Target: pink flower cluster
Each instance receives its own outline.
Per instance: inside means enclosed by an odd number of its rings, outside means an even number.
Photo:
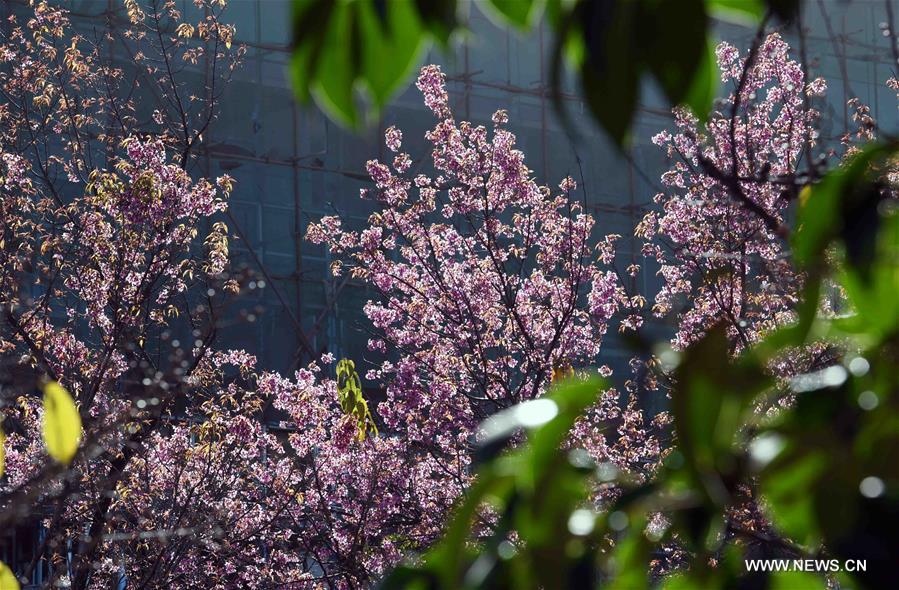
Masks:
[[[437,121],[425,137],[431,144],[431,172],[408,177],[404,159],[388,164],[373,160],[366,165],[374,187],[363,194],[383,205],[363,230],[346,229],[337,216],[328,216],[309,226],[308,240],[327,245],[338,267],[374,288],[381,296],[367,303],[364,311],[378,334],[368,342],[370,350],[388,353],[388,359],[369,371],[367,377],[385,385],[388,399],[378,405],[377,412],[405,448],[412,471],[427,475],[417,482],[449,500],[469,485],[470,444],[481,420],[504,407],[545,394],[556,366],[596,364],[606,330],[618,310],[632,305],[608,264],[614,259],[614,238],[608,241],[605,253],[597,258],[590,239],[595,222],[578,201],[576,181],[566,177],[556,191],[536,183],[512,132],[506,129],[508,113],[496,111],[493,129],[454,119],[439,66],[423,67],[417,83]],[[612,390],[601,407],[575,431],[573,444],[586,447],[596,459],[619,463],[622,469],[650,469],[659,454],[659,442],[634,402],[626,412],[617,407],[618,394]],[[393,153],[400,151],[402,134],[392,126],[385,133],[386,144]],[[618,430],[597,435],[600,424],[614,424]],[[422,506],[415,513],[430,512]]]
[[[758,339],[761,334],[791,319],[801,282],[789,259],[783,240],[758,215],[738,199],[720,176],[733,177],[743,195],[781,224],[791,203],[784,181],[795,177],[803,154],[815,146],[817,111],[807,109],[807,101],[822,94],[826,87],[822,79],[806,83],[801,64],[789,58],[787,45],[778,34],[771,34],[763,41],[746,75],[738,97],[735,90],[703,126],[685,109],[675,109],[675,132],[663,131],[652,140],[666,151],[673,165],[661,178],[670,191],[655,196],[663,211],[648,213],[636,229],[636,235],[644,239],[643,254],[657,259],[664,285],[655,298],[654,310],[660,317],[675,311],[679,320],[675,346],[686,347],[719,321],[725,321],[738,351]],[[724,42],[716,49],[722,80],[738,87],[746,64],[736,48]],[[662,240],[671,247],[662,248]]]

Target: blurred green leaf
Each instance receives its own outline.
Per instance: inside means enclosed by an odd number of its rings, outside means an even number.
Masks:
[[[620,146],[626,141],[637,105],[640,78],[643,70],[638,37],[634,33],[640,23],[640,4],[633,2],[618,3],[607,0],[578,3],[575,19],[579,24],[583,40],[584,56],[580,69],[582,88],[589,107],[594,117]]]
[[[707,115],[716,92],[718,78],[713,46],[707,37],[706,4],[701,0],[670,2],[662,0],[642,0],[631,2],[615,2],[611,0],[577,3],[569,18],[561,18],[557,28],[558,39],[553,64],[553,88],[557,110],[564,109],[564,103],[559,95],[561,82],[561,57],[566,56],[578,70],[584,95],[593,116],[621,147],[628,142],[628,135],[639,101],[641,78],[644,72],[651,73],[667,96],[674,104],[685,104],[702,120]]]
[[[801,201],[797,219],[797,229],[792,238],[794,256],[799,263],[817,273],[816,263],[824,260],[824,252],[833,242],[844,246],[846,260],[839,273],[840,281],[857,313],[857,317],[841,320],[839,326],[854,332],[865,330],[869,335],[879,339],[892,331],[899,321],[899,301],[895,296],[899,283],[899,222],[888,191],[883,182],[884,166],[899,146],[894,143],[875,143],[865,148],[844,165],[826,175],[818,184],[812,187]]]
[[[663,579],[659,586],[665,590],[719,589],[762,590],[768,588],[768,574],[756,575],[747,572],[745,561],[747,554],[745,545],[729,544],[724,547],[714,557],[715,566],[711,567],[706,556],[702,556],[686,571],[679,571]]]
[[[496,14],[502,17],[502,19],[523,30],[528,30],[536,21],[542,11],[543,0],[485,0],[480,6],[488,12]]]
[[[842,536],[858,513],[860,465],[852,456],[851,439],[858,430],[859,411],[853,402],[851,382],[841,381],[847,374],[843,367],[836,366],[794,379],[801,392],[797,395],[794,411],[784,415],[774,430],[787,445],[761,473],[762,490],[777,526],[791,538],[813,549],[821,541],[832,541]],[[806,386],[814,389],[802,391]]]
[[[706,5],[710,15],[719,20],[745,26],[754,26],[764,18],[766,12],[770,10],[771,14],[777,17],[784,22],[791,22],[796,16],[800,8],[800,0],[706,0]]]
[[[558,406],[558,415],[532,432],[527,451],[535,461],[538,470],[556,457],[559,453],[559,448],[576,420],[587,406],[596,401],[601,391],[606,387],[606,383],[603,379],[593,378],[584,380],[572,380],[556,386],[545,399],[550,400]]]
[[[846,249],[849,267],[855,269],[864,281],[869,282],[871,266],[874,259],[881,218],[879,206],[884,199],[884,188],[877,182],[864,182],[855,186],[851,193],[851,198],[844,202],[842,214],[843,226],[840,236]]]
[[[710,16],[723,21],[745,26],[753,26],[761,21],[765,13],[765,3],[761,0],[706,0],[706,8]]]
[[[367,87],[377,109],[382,109],[393,95],[413,73],[425,43],[425,38],[419,17],[412,2],[403,1],[391,3],[384,22],[375,17],[371,4],[364,2],[360,3],[360,9],[362,28],[362,45],[360,49],[362,66],[359,78]]]
[[[707,20],[704,0],[682,0],[675,2],[660,0],[644,0],[642,13],[635,24],[639,48],[648,67],[672,103],[688,105],[698,117],[705,118],[715,93],[715,81],[717,77],[717,69],[713,51],[706,39]],[[627,58],[619,54],[618,59]]]
[[[711,41],[707,38],[707,9],[715,14],[739,14],[746,18],[759,18],[761,11],[757,2],[742,3],[731,0],[636,0],[625,2],[599,0],[566,2],[559,0],[484,0],[478,7],[521,30],[530,30],[545,12],[556,33],[555,47],[551,70],[553,102],[569,128],[562,99],[563,62],[565,57],[579,74],[581,86],[592,115],[620,146],[624,145],[637,108],[642,74],[649,70],[672,102],[689,106],[700,120],[707,115],[718,81]],[[301,102],[313,97],[328,116],[344,125],[359,128],[363,121],[358,104],[363,97],[369,101],[370,115],[376,115],[409,78],[423,50],[432,39],[446,46],[453,32],[460,29],[458,0],[407,0],[392,2],[373,0],[294,0],[294,49],[290,67],[294,87]],[[786,0],[778,12],[789,12]]]
[[[735,469],[735,458],[732,452],[737,431],[744,422],[745,413],[753,396],[770,384],[770,380],[757,365],[750,362],[733,362],[728,352],[730,345],[724,327],[720,325],[711,330],[700,340],[688,348],[675,372],[676,389],[672,395],[674,415],[679,445],[690,467],[712,500],[719,505],[726,501],[727,491],[721,475],[726,475]]]
[[[354,50],[357,46],[352,42],[358,31],[358,13],[347,4],[338,2],[334,11],[333,17],[326,30],[323,44],[328,50],[321,53],[321,60],[315,71],[315,77],[310,83],[311,94],[322,109],[333,119],[353,127],[359,123],[359,117],[355,103],[354,88],[356,76],[356,56]]]
[[[813,272],[808,275],[802,289],[802,295],[796,309],[797,315],[797,321],[780,327],[770,333],[759,343],[748,352],[747,356],[755,356],[757,364],[764,365],[783,353],[784,349],[805,343],[818,318],[817,313],[821,295],[821,279],[819,273]]]
[[[420,54],[431,35],[445,36],[439,24],[456,11],[446,12],[446,7],[436,6],[425,15],[424,24],[434,28],[425,28],[416,3],[409,1],[382,3],[372,0],[294,0],[294,48],[290,66],[293,84],[299,99],[306,102],[311,95],[329,117],[347,126],[359,127],[363,120],[358,108],[356,90],[364,89],[373,112],[378,112],[407,80],[417,64]]]
[[[683,98],[680,102],[688,106],[700,121],[705,121],[713,101],[718,92],[719,78],[714,44],[708,38],[704,51],[700,56],[694,71],[692,80]]]
[[[311,83],[314,79],[321,54],[325,51],[324,44],[325,37],[324,33],[329,27],[335,8],[335,3],[327,0],[293,0],[293,50],[290,71],[294,90],[301,101],[307,101],[310,97]]]
[[[864,242],[853,255],[850,238],[846,236],[848,264],[841,270],[840,281],[858,314],[858,323],[864,326],[865,332],[879,340],[893,332],[899,324],[899,282],[899,216],[893,207],[879,207],[880,204],[891,204],[885,201],[879,200],[872,204],[868,216],[876,217],[866,224],[879,227],[879,231],[861,228],[864,234],[853,239]]]
[[[844,231],[846,219],[843,214],[861,205],[859,201],[866,193],[867,189],[857,190],[868,185],[865,180],[873,165],[895,151],[896,144],[876,143],[868,146],[852,157],[850,161],[827,174],[819,183],[811,187],[809,194],[800,205],[797,217],[797,228],[792,237],[792,246],[794,257],[800,265],[808,266],[821,259],[824,249]],[[873,232],[877,228],[869,228]]]
[[[615,590],[638,590],[650,587],[650,577],[646,565],[649,561],[650,544],[644,532],[646,523],[645,514],[631,513],[627,531],[622,538],[617,541],[614,555],[611,559],[614,565],[612,569],[606,572],[611,576],[611,582],[608,587]]]
[[[813,546],[820,541],[820,532],[816,523],[814,501],[817,488],[816,483],[829,467],[825,453],[815,453],[799,457],[785,453],[772,464],[762,475],[762,490],[777,527],[786,534],[800,543]]]
[[[425,28],[444,46],[448,45],[451,35],[460,25],[457,19],[457,0],[413,0]]]

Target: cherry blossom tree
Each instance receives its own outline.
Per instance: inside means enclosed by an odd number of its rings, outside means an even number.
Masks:
[[[309,226],[308,239],[326,245],[335,257],[334,274],[347,272],[379,292],[380,300],[368,302],[364,310],[375,331],[368,348],[388,357],[366,375],[385,384],[387,399],[376,408],[387,429],[438,467],[446,499],[469,486],[472,442],[482,420],[509,406],[543,395],[555,377],[571,372],[572,368],[598,365],[602,339],[616,313],[632,312],[640,301],[627,295],[611,265],[614,259],[614,239],[592,241],[593,217],[584,212],[575,180],[566,177],[556,190],[537,184],[515,144],[506,112],[499,109],[492,117],[493,129],[454,119],[440,67],[423,67],[416,84],[437,121],[425,138],[431,143],[431,173],[409,174],[413,158],[402,150],[402,131],[392,126],[385,133],[386,146],[394,154],[392,162],[368,161],[367,169],[376,188],[363,190],[361,196],[380,203],[364,229],[345,228],[339,216],[329,216]],[[572,445],[585,447],[597,460],[613,462],[623,469],[650,474],[660,455],[659,433],[665,418],[649,425],[644,418],[634,389],[623,408],[617,389],[610,389],[574,431]]]
[[[724,326],[735,358],[778,328],[794,323],[804,295],[805,276],[796,267],[787,238],[795,207],[809,206],[804,188],[821,176],[828,158],[855,152],[854,140],[866,141],[874,138],[874,124],[865,107],[854,100],[859,131],[836,147],[820,146],[817,128],[819,116],[813,103],[826,92],[826,82],[820,78],[809,80],[803,64],[791,58],[789,45],[776,33],[762,37],[763,28],[744,56],[731,44],[721,42],[716,51],[722,81],[731,85],[731,90],[704,124],[686,109],[674,109],[675,130],[658,133],[652,140],[666,151],[672,164],[661,180],[668,190],[654,197],[661,209],[649,212],[634,231],[644,242],[643,253],[659,262],[663,286],[654,299],[653,312],[660,317],[675,316],[676,332],[671,343],[676,350],[684,350],[717,326]],[[813,343],[778,354],[767,367],[779,385],[755,410],[760,414],[776,415],[794,402],[791,378],[830,367],[851,352],[832,339]],[[737,538],[758,555],[798,556],[796,547],[774,529],[751,482],[741,488],[738,500],[728,509],[727,538]],[[845,304],[839,289],[832,283],[819,304],[821,317],[834,317]]]
[[[200,2],[202,20],[187,23],[173,3],[150,3],[147,12],[130,0],[125,4],[131,24],[120,37],[106,32],[92,39],[72,32],[66,11],[40,1],[24,18],[13,17],[0,47],[2,103],[0,107],[0,294],[3,310],[0,350],[5,384],[2,399],[5,465],[0,491],[0,526],[43,519],[44,539],[28,566],[14,574],[28,580],[37,567],[46,570],[52,583],[68,583],[72,588],[111,587],[123,578],[140,587],[168,588],[207,583],[207,566],[216,569],[215,587],[254,586],[293,572],[277,556],[261,564],[258,556],[283,538],[272,527],[278,513],[268,501],[267,455],[284,456],[276,438],[262,429],[261,404],[249,391],[235,392],[208,376],[222,295],[241,287],[227,268],[227,229],[217,218],[232,187],[230,179],[193,179],[189,173],[198,142],[215,116],[221,92],[242,49],[231,50],[233,27],[219,20],[224,2]],[[42,404],[33,394],[43,379],[59,381],[75,398],[84,428],[83,442],[70,466],[48,459],[41,440]],[[211,82],[204,95],[188,101],[184,75],[193,66],[204,68]],[[105,60],[106,49],[117,43],[135,53],[126,71]],[[156,90],[161,100],[148,108],[143,92]]]
[[[648,213],[634,233],[647,241],[643,251],[661,264],[662,289],[655,297],[654,312],[662,317],[675,310],[679,301],[687,303],[679,314],[674,344],[682,349],[723,320],[737,351],[758,340],[760,334],[791,320],[802,282],[792,265],[781,229],[797,196],[795,187],[800,184],[817,138],[817,112],[809,106],[810,100],[823,94],[826,87],[822,78],[807,82],[801,64],[789,58],[788,46],[778,34],[772,34],[742,59],[734,46],[722,42],[716,52],[723,82],[732,84],[733,90],[703,126],[688,110],[675,109],[675,132],[663,131],[652,138],[672,159],[672,166],[661,178],[670,193],[659,193],[655,199],[663,210]]]

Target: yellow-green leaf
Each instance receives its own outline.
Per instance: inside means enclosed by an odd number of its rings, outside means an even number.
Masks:
[[[20,590],[20,586],[18,581],[13,573],[7,565],[0,561],[0,590]]]
[[[72,397],[63,387],[56,382],[50,381],[44,387],[44,405],[43,436],[46,447],[51,457],[64,464],[70,463],[77,451],[81,436],[81,419]]]
[[[347,359],[341,359],[337,365],[337,376],[338,400],[342,411],[357,422],[357,438],[361,441],[365,439],[370,430],[376,437],[378,433],[376,425],[368,407],[367,402],[362,395],[361,381],[355,369],[354,361]]]

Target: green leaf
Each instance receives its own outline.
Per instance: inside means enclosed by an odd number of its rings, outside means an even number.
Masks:
[[[319,60],[314,69],[314,75],[309,84],[310,92],[319,106],[331,118],[345,125],[356,126],[360,120],[354,100],[354,88],[358,63],[353,50],[358,42],[357,12],[352,5],[345,2],[337,2],[322,39],[322,49]]]
[[[731,361],[728,351],[730,346],[723,324],[708,331],[706,336],[688,348],[675,373],[676,389],[672,396],[675,422],[679,445],[689,465],[710,498],[718,505],[726,500],[726,490],[721,478],[735,469],[733,449],[735,435],[743,423],[745,415],[753,396],[769,384],[770,380],[750,358],[745,361]]]
[[[578,4],[578,13],[573,17],[582,32],[584,57],[579,65],[582,88],[590,110],[594,117],[620,147],[628,143],[628,137],[638,100],[640,79],[643,69],[638,38],[635,33],[640,25],[640,5],[632,2],[617,3],[607,2],[586,2]]]
[[[321,53],[326,50],[324,46],[324,36],[330,25],[332,17],[336,7],[336,3],[330,0],[293,0],[293,40],[294,46],[290,70],[294,90],[300,100],[304,102],[308,101],[310,97],[311,82],[315,79]]]
[[[784,22],[791,22],[798,13],[800,6],[799,0],[706,0],[706,5],[710,15],[719,20],[745,26],[752,26],[758,24],[768,10]]]
[[[482,463],[496,456],[504,445],[518,432],[522,430],[532,431],[529,453],[543,455],[555,452],[568,430],[585,407],[595,400],[603,384],[603,380],[589,380],[585,381],[570,381],[554,389],[553,393],[546,397],[521,403],[501,411],[484,421],[481,427],[482,433],[475,454]]]
[[[18,581],[13,573],[5,563],[0,562],[0,590],[20,590],[20,586]]]
[[[844,214],[859,205],[858,200],[865,195],[858,192],[857,188],[864,185],[872,165],[894,152],[898,146],[891,143],[879,143],[870,145],[852,157],[850,161],[829,173],[817,184],[811,187],[807,198],[801,200],[797,218],[797,228],[792,237],[792,248],[795,260],[803,266],[808,266],[821,259],[821,255],[831,242],[840,235],[844,228]]]
[[[798,457],[792,453],[785,453],[776,459],[763,473],[761,479],[762,484],[761,488],[772,515],[775,525],[790,537],[801,543],[813,546],[820,540],[820,532],[816,523],[815,496],[821,492],[818,482],[830,467],[825,453],[817,452]]]
[[[373,7],[369,2],[359,3],[362,67],[359,78],[369,92],[377,110],[383,108],[396,91],[408,80],[419,60],[425,41],[419,17],[412,2],[404,1],[389,3],[385,22],[375,15]]]
[[[857,313],[856,322],[862,326],[869,336],[878,340],[892,333],[899,322],[899,299],[896,295],[899,290],[899,215],[895,211],[888,213],[882,211],[875,203],[870,206],[869,217],[873,214],[873,219],[858,225],[873,226],[863,230],[859,236],[852,236],[849,229],[843,232],[847,250],[847,261],[840,276],[840,281]]]
[[[636,28],[630,33],[639,37],[639,49],[645,62],[672,103],[689,105],[697,116],[705,118],[711,104],[717,71],[713,50],[706,41],[707,19],[703,0],[682,0],[675,2],[660,0],[644,0],[643,13],[634,24]]]
[[[456,0],[415,0],[415,4],[423,25],[444,47],[448,46],[450,38],[453,32],[459,25],[457,18],[457,5]]]
[[[534,430],[530,437],[530,443],[527,447],[536,470],[540,471],[558,454],[560,446],[577,419],[588,405],[596,401],[600,392],[605,385],[605,380],[598,379],[572,380],[560,385],[545,398],[554,403],[558,409],[557,415]]]
[[[751,350],[750,354],[756,357],[759,364],[765,364],[781,354],[784,349],[803,344],[807,339],[810,332],[818,319],[817,313],[821,290],[821,279],[818,273],[810,273],[803,287],[801,296],[796,308],[797,316],[797,321],[778,328],[769,334]]]
[[[648,540],[644,532],[646,514],[631,513],[630,517],[638,522],[630,522],[627,533],[624,538],[617,541],[613,558],[616,567],[614,572],[609,572],[614,576],[608,587],[614,590],[638,590],[650,587],[650,577],[647,566],[651,548]]]
[[[628,143],[630,128],[638,105],[641,77],[644,71],[650,71],[672,103],[688,105],[698,117],[703,118],[707,115],[716,91],[718,78],[713,48],[706,39],[707,18],[704,0],[686,0],[679,2],[660,0],[645,0],[626,2],[603,1],[578,2],[570,13],[551,5],[547,13],[553,15],[557,36],[552,66],[553,99],[557,109],[564,114],[564,104],[560,97],[561,67],[560,62],[563,55],[577,68],[584,96],[594,118],[621,148]]]
[[[664,590],[692,590],[695,588],[695,584],[689,576],[689,572],[678,572],[664,578],[661,582],[661,588]]]
[[[890,333],[899,321],[899,300],[895,296],[899,283],[898,247],[899,225],[895,212],[882,205],[890,203],[883,182],[884,166],[899,146],[895,143],[877,143],[867,147],[842,166],[826,175],[818,184],[804,190],[797,218],[797,230],[792,237],[793,254],[798,263],[815,273],[820,273],[825,250],[834,242],[844,245],[846,259],[839,278],[859,316],[853,320],[854,330],[865,329],[870,337],[878,339]]]
[[[689,107],[701,122],[706,120],[713,101],[718,92],[719,78],[714,44],[708,39],[705,45],[705,50],[702,54],[698,63],[694,70],[692,80],[681,103]]]
[[[764,3],[760,0],[706,0],[706,9],[709,15],[715,19],[743,26],[754,26],[763,19],[766,9]]]
[[[412,566],[399,566],[394,569],[375,586],[380,590],[426,590],[433,589],[438,587],[436,575],[430,571]]]
[[[487,0],[478,6],[482,7],[490,15],[495,15],[499,17],[499,20],[504,20],[518,28],[524,30],[529,30],[541,12],[543,2],[536,0]]]
[[[441,541],[425,555],[422,565],[417,569],[430,573],[424,575],[442,580],[442,585],[435,584],[430,587],[455,588],[461,587],[460,579],[464,574],[464,563],[468,555],[467,544],[470,538],[470,526],[488,491],[500,499],[505,497],[511,483],[508,477],[499,477],[494,474],[484,474],[468,489],[461,505],[455,513],[447,528]],[[385,589],[406,587],[398,584],[399,580],[388,578],[381,587]]]
[[[349,359],[341,359],[337,364],[336,370],[337,378],[338,400],[343,413],[354,420],[357,426],[357,437],[359,441],[364,440],[370,432],[373,436],[378,436],[378,430],[362,392],[361,381],[355,369],[355,362]]]
[[[360,90],[368,101],[368,115],[377,115],[390,99],[409,79],[424,49],[433,37],[446,43],[456,26],[456,3],[451,0],[440,0],[434,3],[406,0],[391,2],[380,0],[294,0],[294,47],[290,67],[292,82],[298,98],[305,103],[311,97],[330,118],[345,126],[360,128],[365,119],[359,109]]]
[[[69,464],[76,454],[81,437],[81,419],[77,408],[68,391],[54,381],[50,381],[43,388],[44,393],[43,402],[44,411],[43,422],[43,438],[49,454],[56,460],[64,464]]]

